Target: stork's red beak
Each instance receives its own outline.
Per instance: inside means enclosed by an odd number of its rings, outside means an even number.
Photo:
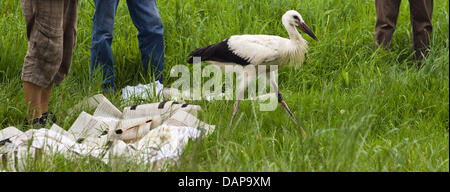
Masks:
[[[297,26],[300,30],[304,32],[310,36],[315,40],[317,41],[318,39],[316,36],[309,27],[308,25],[307,25],[303,22],[298,22],[298,26]]]

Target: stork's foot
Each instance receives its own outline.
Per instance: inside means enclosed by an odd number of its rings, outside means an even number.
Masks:
[[[288,106],[285,102],[282,97],[282,94],[280,93],[278,93],[278,101],[279,103],[285,110],[290,116],[292,120],[293,120],[296,125],[300,127],[300,131],[301,131],[303,136],[306,136],[306,133],[301,126],[298,125],[298,122],[293,114],[290,110]]]

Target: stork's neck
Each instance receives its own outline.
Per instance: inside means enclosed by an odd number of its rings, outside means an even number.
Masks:
[[[290,40],[294,42],[295,43],[303,43],[304,41],[303,37],[301,35],[294,26],[290,25],[289,25],[285,26],[285,27],[289,35]]]
[[[289,35],[290,39],[290,44],[287,48],[285,53],[288,57],[290,61],[290,64],[292,64],[296,66],[301,66],[304,60],[307,46],[307,42],[301,35],[294,26],[289,25],[285,25],[285,27]]]

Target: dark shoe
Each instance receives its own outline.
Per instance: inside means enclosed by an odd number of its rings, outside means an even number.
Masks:
[[[45,112],[38,118],[33,119],[32,121],[27,121],[29,120],[25,119],[25,125],[28,126],[38,126],[43,127],[48,123],[54,124],[57,120],[55,116],[52,112]]]
[[[46,112],[42,114],[40,118],[40,122],[41,120],[44,124],[45,125],[46,123],[50,123],[52,124],[56,122],[57,120],[55,115],[51,112]],[[52,121],[49,121],[50,120]]]
[[[25,118],[24,122],[25,126],[30,126],[35,127],[33,126],[38,126],[42,127],[45,126],[45,122],[42,121],[40,117],[38,118],[36,118],[30,121],[29,121]]]

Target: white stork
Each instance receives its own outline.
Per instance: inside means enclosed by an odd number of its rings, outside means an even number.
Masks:
[[[201,57],[201,61],[207,61],[213,64],[217,65],[223,69],[225,65],[237,65],[246,66],[251,65],[255,66],[262,65],[277,65],[280,67],[288,64],[292,64],[298,66],[303,62],[307,47],[307,42],[296,29],[297,28],[309,35],[315,40],[318,39],[305,22],[297,11],[291,10],[285,13],[282,17],[282,23],[286,29],[289,35],[289,39],[283,38],[278,36],[262,35],[234,35],[217,44],[212,45],[202,48],[197,49],[190,54],[188,63],[193,63],[193,57]],[[278,85],[271,78],[271,83],[278,95],[278,102],[288,113],[296,125],[298,125],[297,121],[287,105],[284,101],[281,94],[278,89]],[[234,105],[233,114],[230,123],[231,126],[239,107],[239,102],[244,96],[245,89],[249,84],[244,83],[245,88],[240,91]],[[305,135],[304,130],[300,127],[303,135]]]

